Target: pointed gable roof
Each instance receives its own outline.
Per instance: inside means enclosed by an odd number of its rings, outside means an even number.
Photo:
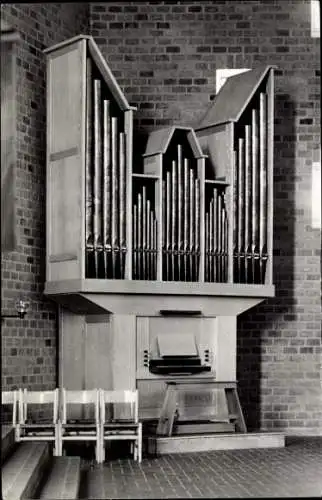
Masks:
[[[176,130],[183,131],[187,131],[187,139],[195,157],[196,158],[206,157],[202,152],[199,142],[195,133],[193,129],[189,127],[177,126],[168,127],[156,130],[150,133],[147,144],[145,154],[142,156],[145,157],[157,154],[164,154],[167,150],[174,133]]]
[[[109,89],[122,111],[130,110],[136,110],[136,107],[130,105],[121,89],[101,52],[93,37],[88,35],[78,35],[70,39],[64,41],[49,48],[44,50],[44,53],[50,54],[56,50],[58,50],[65,46],[70,45],[81,40],[88,40],[88,48],[91,55],[93,59],[100,71],[106,82],[109,86]]]
[[[238,121],[241,115],[259,86],[272,68],[276,67],[266,65],[228,78],[216,96],[213,103],[208,109],[201,121],[195,129],[199,130],[223,123],[230,122],[234,122]]]

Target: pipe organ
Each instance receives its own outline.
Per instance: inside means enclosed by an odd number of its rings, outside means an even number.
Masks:
[[[203,151],[210,158],[210,169],[214,178],[224,178],[228,183],[229,197],[228,218],[228,236],[227,248],[229,265],[228,280],[234,283],[255,284],[266,284],[272,282],[272,233],[273,199],[272,187],[273,179],[273,67],[268,66],[255,69],[228,79],[216,97],[213,105],[209,108],[201,122],[195,129]],[[219,234],[224,232],[220,229]]]
[[[155,130],[148,137],[141,164],[133,161],[133,108],[128,102],[92,37],[81,35],[47,49],[47,249],[45,293],[60,305],[60,385],[74,389],[96,387],[121,389],[140,388],[140,417],[155,418],[160,413],[167,383],[178,379],[206,381],[219,392],[226,389],[227,403],[225,408],[232,407],[231,392],[236,386],[236,316],[275,294],[272,280],[273,152],[273,66],[260,67],[228,79],[196,128],[176,125]],[[234,428],[233,420],[227,423],[225,430]]]

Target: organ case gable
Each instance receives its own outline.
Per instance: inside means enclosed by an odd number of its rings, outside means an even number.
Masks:
[[[252,283],[266,285],[272,284],[273,230],[273,161],[274,95],[274,66],[261,66],[255,69],[228,78],[195,130],[203,152],[209,159],[206,168],[206,175],[211,175],[215,178],[225,178],[228,184],[227,199],[229,226],[229,234],[230,282],[247,284]],[[240,173],[247,174],[247,164],[250,178],[248,185],[251,192],[247,196],[247,178],[242,179],[243,189],[236,188]],[[260,267],[259,272],[247,272],[246,266]],[[243,263],[244,269],[238,271],[238,261]],[[249,278],[249,274],[257,275]],[[247,214],[248,208],[252,213]]]
[[[92,37],[81,35],[45,50],[47,54],[47,226],[47,255],[46,276],[47,282],[59,282],[63,280],[91,278],[93,273],[88,262],[91,258],[91,246],[104,247],[106,241],[98,234],[96,226],[101,223],[101,217],[95,217],[95,210],[100,208],[104,202],[100,185],[96,190],[92,185],[90,194],[88,185],[103,175],[103,140],[100,145],[94,140],[93,133],[98,123],[102,135],[103,108],[109,106],[114,125],[124,142],[124,156],[123,161],[126,166],[124,184],[127,188],[124,206],[131,197],[133,114],[134,108],[130,106]],[[130,236],[131,229],[124,216],[124,240],[127,251],[123,253],[124,267],[124,277],[131,276],[131,240]],[[89,124],[87,114],[96,106],[97,121]],[[97,178],[88,180],[89,171]],[[130,210],[125,205],[124,214]],[[88,218],[92,227],[88,230]],[[99,157],[99,165],[94,164]]]

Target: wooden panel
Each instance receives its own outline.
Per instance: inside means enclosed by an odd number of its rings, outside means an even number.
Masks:
[[[161,153],[157,153],[157,154],[150,156],[144,157],[144,173],[148,175],[154,175],[160,178],[161,174],[162,164],[162,159],[163,157]]]
[[[209,108],[205,116],[198,127],[208,127],[217,124],[238,120],[254,94],[258,86],[266,75],[270,68],[269,66],[262,66],[252,70],[228,78],[218,94],[214,102]]]
[[[271,69],[267,84],[268,102],[268,113],[267,117],[268,121],[267,140],[268,145],[267,152],[267,215],[268,219],[267,238],[267,245],[268,257],[265,280],[265,284],[272,284],[273,280],[273,222],[274,210],[273,205],[274,201],[273,186],[274,181],[273,177],[274,161],[274,70]]]
[[[85,316],[74,314],[68,310],[61,308],[59,316],[60,320],[59,331],[59,386],[72,390],[80,390],[86,388],[84,361],[85,335]]]
[[[68,255],[78,256],[78,261],[72,263],[64,262],[64,272],[69,265],[74,267],[75,274],[67,273],[68,278],[75,278],[80,277],[80,262],[83,257],[81,253],[82,247],[82,221],[81,217],[82,195],[82,186],[81,173],[79,168],[80,156],[66,158],[49,164],[49,186],[50,192],[48,201],[50,217],[49,223],[50,231],[49,246],[47,250],[49,261],[62,254]],[[64,276],[55,277],[51,275],[49,279],[62,279]]]
[[[135,330],[136,325],[135,316],[122,314],[124,315],[112,315],[112,326],[113,330],[112,337],[112,355],[113,389],[118,390],[135,390],[136,386],[136,380],[135,376],[136,366],[136,353]],[[130,418],[128,405],[118,405],[114,407],[114,418]]]
[[[49,136],[49,154],[55,153],[67,150],[76,146],[80,146],[82,122],[84,124],[83,83],[85,77],[83,59],[84,41],[81,41],[75,46],[68,47],[51,55],[49,62],[49,78],[48,82],[49,90],[50,129],[48,130]]]
[[[112,340],[112,335],[110,319],[105,316],[100,317],[98,316],[86,316],[85,364],[85,379],[86,389],[90,389],[101,388],[106,390],[113,389],[112,360],[111,352]]]
[[[215,354],[215,358],[214,365],[215,363],[216,380],[221,381],[236,381],[236,358],[237,354],[236,349],[236,316],[217,316],[217,332],[216,341],[217,339]]]
[[[86,40],[80,39],[73,45],[65,45],[58,50],[48,56],[47,73],[47,218],[47,280],[53,279],[58,280],[84,277],[84,264],[85,226],[83,222],[85,217],[84,185],[85,137],[85,83]],[[77,261],[60,263],[58,257],[62,254],[77,255]],[[51,258],[56,263],[49,263]]]
[[[184,311],[191,310],[200,310],[205,316],[230,315],[238,315],[259,303],[265,299],[256,297],[237,297],[233,300],[227,296],[205,296],[197,295],[191,289],[191,295],[172,295],[166,294],[161,297],[157,295],[125,295],[121,298],[118,294],[91,294],[89,299],[107,311],[119,314],[136,314],[142,316],[146,315],[147,310],[151,315],[159,314],[160,309]]]
[[[11,42],[6,42],[1,40],[1,247],[2,251],[15,251],[17,242],[16,205],[16,105],[16,44]]]
[[[166,386],[165,381],[161,380],[137,380],[137,387],[139,394],[139,418],[159,418],[165,394]]]
[[[66,280],[60,283],[52,281],[46,283],[46,293],[51,294],[74,292],[88,293],[95,294],[92,298],[96,300],[97,294],[107,293],[110,295],[130,295],[130,300],[133,295],[155,295],[159,303],[158,311],[164,308],[159,299],[164,300],[164,296],[169,295],[182,295],[183,299],[191,295],[200,296],[200,301],[202,296],[206,296],[213,300],[215,296],[222,297],[234,297],[243,298],[248,297],[259,298],[274,297],[275,288],[273,285],[243,284],[211,283],[202,283],[198,287],[196,283],[184,282],[166,282],[160,283],[144,281],[112,280],[104,280],[88,279],[84,280],[79,279],[70,281]],[[185,311],[190,307],[183,305],[182,310]],[[207,316],[213,316],[216,314],[210,314]],[[173,311],[173,306],[169,308]]]
[[[75,314],[66,309],[60,308],[60,322],[59,329],[60,333],[59,352],[59,386],[76,390],[98,388],[109,389],[113,388],[112,369],[112,335],[110,319],[108,315],[93,315],[87,316]]]
[[[220,178],[225,177],[227,181],[231,173],[230,174],[231,157],[233,149],[233,145],[231,142],[231,123],[198,131],[196,133],[201,145],[204,154],[208,155],[214,170],[214,178]]]
[[[136,346],[135,333],[136,325],[135,316],[123,314],[124,315],[112,315],[112,327],[113,331],[112,336],[112,355],[113,377],[113,387],[115,390],[120,389],[126,389],[131,390],[135,389],[136,385],[135,370],[136,372]]]
[[[76,259],[66,260],[59,260],[50,262],[48,266],[50,275],[50,279],[52,279],[58,282],[67,279],[73,279],[80,274],[80,267],[79,262],[77,257]]]
[[[144,158],[150,155],[155,155],[153,154],[159,153],[164,154],[166,151],[172,138],[173,134],[177,127],[173,126],[162,128],[152,131],[149,135],[144,155]],[[184,128],[186,130],[190,130],[185,128]]]

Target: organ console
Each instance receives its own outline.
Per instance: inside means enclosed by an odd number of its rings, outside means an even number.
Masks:
[[[168,382],[179,380],[208,380],[208,390],[226,391],[230,399],[228,406],[239,407],[236,385],[236,316],[275,294],[272,279],[273,156],[273,66],[260,67],[228,79],[196,128],[176,125],[153,131],[148,138],[141,165],[133,161],[133,115],[135,108],[129,104],[93,38],[81,35],[46,50],[47,58],[47,244],[45,293],[60,305],[60,384],[68,388],[140,389],[140,418],[158,418]],[[196,405],[199,416],[213,411],[211,398]],[[186,348],[193,336],[197,350]],[[178,333],[181,339],[182,352],[178,352]],[[162,354],[165,338],[168,348]],[[184,311],[198,311],[196,315]]]

